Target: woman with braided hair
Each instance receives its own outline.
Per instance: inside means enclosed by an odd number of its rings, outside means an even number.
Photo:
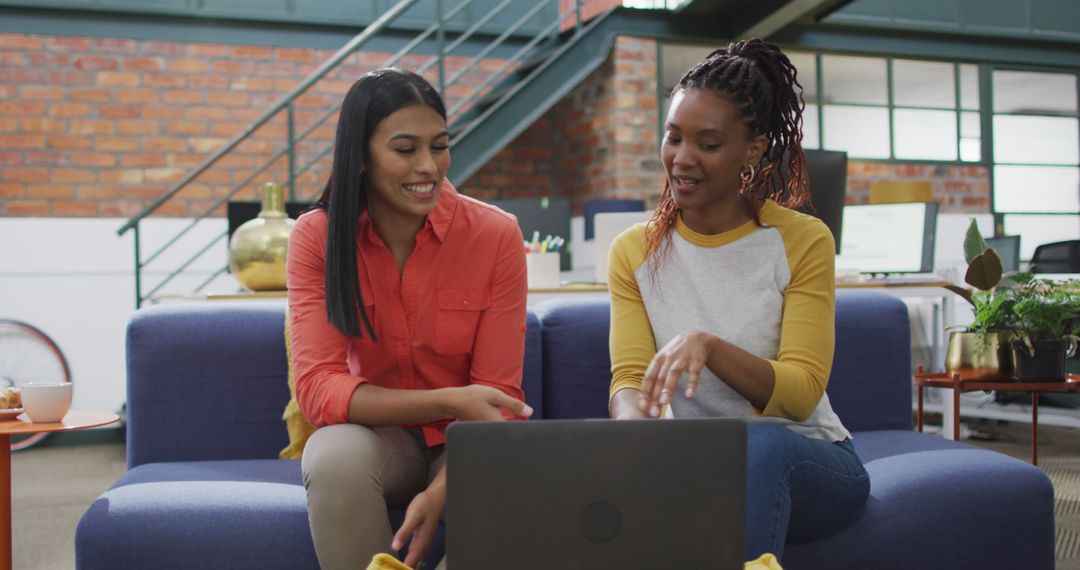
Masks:
[[[672,93],[661,151],[665,180],[660,202],[650,221],[627,230],[611,245],[609,285],[612,299],[611,351],[613,371],[609,409],[614,419],[736,417],[748,420],[746,543],[748,560],[769,552],[781,557],[785,542],[814,540],[843,529],[860,515],[869,493],[869,479],[850,441],[851,435],[833,411],[825,391],[834,352],[834,241],[821,221],[789,209],[805,202],[808,194],[801,140],[803,102],[795,68],[776,46],[755,38],[717,49],[684,75]]]

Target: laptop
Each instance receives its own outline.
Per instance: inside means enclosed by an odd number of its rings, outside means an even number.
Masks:
[[[702,568],[714,570],[743,569],[745,545],[746,429],[744,421],[731,419],[682,419],[669,421],[549,420],[518,422],[458,422],[449,426],[447,444],[447,470],[446,541],[448,570],[532,570]]]

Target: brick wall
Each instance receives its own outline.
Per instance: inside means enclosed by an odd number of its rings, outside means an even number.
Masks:
[[[246,127],[334,53],[326,50],[200,43],[13,34],[0,34],[0,216],[129,216],[135,214]],[[238,148],[159,210],[159,215],[196,216],[241,182],[283,146],[288,127],[281,112]],[[383,63],[390,54],[364,52],[356,54],[296,100],[296,133],[303,132],[343,97],[355,78]],[[331,117],[300,148],[296,162],[307,165],[333,140],[336,116]],[[298,180],[298,197],[315,195],[324,182],[331,158],[327,155]],[[270,180],[283,182],[288,178],[284,156],[252,181],[236,199],[254,199],[257,184]],[[503,63],[490,59],[468,74],[467,81],[480,82]],[[454,57],[447,59],[448,74],[462,68],[470,58]],[[400,65],[416,68],[427,60],[423,56],[408,56]],[[448,105],[457,100],[463,92],[457,85],[447,91]]]
[[[848,168],[847,195],[846,200],[848,204],[863,204],[868,202],[870,185],[876,181],[897,180],[931,180],[933,198],[941,203],[941,213],[987,213],[991,212],[989,169],[982,166],[956,166],[925,164],[903,164],[850,160]]]

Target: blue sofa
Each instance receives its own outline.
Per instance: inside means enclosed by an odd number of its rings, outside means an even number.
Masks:
[[[82,570],[141,568],[170,569],[318,568],[309,532],[299,462],[275,459],[288,440],[280,417],[288,396],[283,335],[283,302],[217,302],[152,306],[136,312],[128,328],[128,473],[91,505],[76,529],[76,567]],[[1053,487],[1041,471],[1023,462],[992,452],[912,431],[909,328],[906,306],[882,293],[840,291],[837,300],[837,347],[828,393],[837,412],[855,435],[854,443],[871,476],[871,496],[863,516],[848,529],[821,541],[787,545],[783,563],[787,570],[824,568],[895,569],[1049,569],[1054,567]],[[609,308],[606,299],[567,299],[541,302],[529,309],[524,384],[527,399],[540,418],[605,417],[610,364],[608,354]],[[439,547],[428,560],[442,555]]]

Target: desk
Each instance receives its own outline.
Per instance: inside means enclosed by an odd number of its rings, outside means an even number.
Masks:
[[[923,427],[923,395],[924,387],[944,388],[951,389],[953,394],[952,411],[953,439],[959,439],[959,416],[960,394],[964,392],[993,390],[998,391],[1029,392],[1032,400],[1031,461],[1033,465],[1037,465],[1038,455],[1037,429],[1038,425],[1038,394],[1045,392],[1064,392],[1073,393],[1080,392],[1080,375],[1067,374],[1065,381],[1047,382],[998,381],[977,381],[973,380],[961,381],[959,374],[935,373],[931,374],[916,374],[912,377],[918,389],[917,429],[921,432]]]
[[[0,570],[11,570],[12,565],[11,477],[11,460],[10,441],[12,435],[76,430],[106,425],[119,421],[119,417],[114,413],[86,411],[70,411],[60,422],[44,423],[31,423],[22,416],[12,420],[0,421],[0,485]]]

